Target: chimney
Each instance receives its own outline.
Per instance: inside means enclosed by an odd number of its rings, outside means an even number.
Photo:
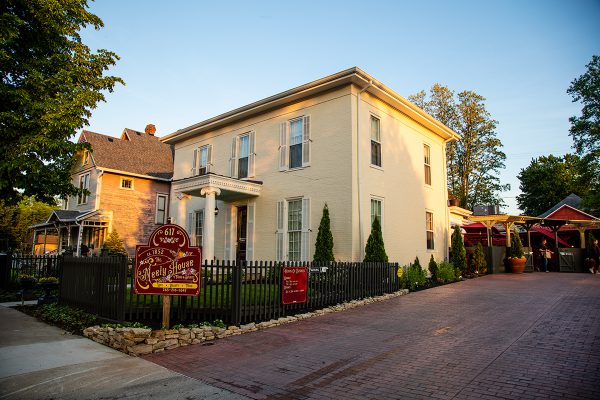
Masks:
[[[145,128],[145,133],[150,135],[154,136],[155,132],[156,132],[156,128],[154,124],[148,124]]]

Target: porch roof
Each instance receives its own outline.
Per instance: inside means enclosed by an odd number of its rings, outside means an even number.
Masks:
[[[262,188],[262,181],[243,180],[219,175],[212,173],[208,174],[195,176],[173,181],[172,186],[173,192],[178,195],[202,196],[201,189],[212,188],[216,188],[220,190],[219,200],[230,201],[259,196]]]

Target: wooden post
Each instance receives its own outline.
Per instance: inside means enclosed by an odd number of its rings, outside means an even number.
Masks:
[[[167,330],[170,326],[170,312],[171,296],[165,295],[167,296],[162,296],[163,302],[162,328]]]

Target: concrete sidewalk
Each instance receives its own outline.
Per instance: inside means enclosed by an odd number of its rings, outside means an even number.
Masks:
[[[165,399],[241,399],[245,397],[203,383],[144,360],[131,357],[82,337],[71,335],[58,328],[40,322],[29,316],[10,308],[5,303],[0,305],[0,379],[0,399],[144,399],[148,398]]]

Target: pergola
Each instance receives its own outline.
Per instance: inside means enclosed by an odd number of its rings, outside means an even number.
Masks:
[[[528,238],[528,244],[530,247],[531,239],[530,232],[534,225],[546,226],[551,229],[554,234],[555,240],[555,246],[559,248],[558,237],[558,231],[564,226],[574,228],[578,230],[580,234],[580,247],[585,249],[585,230],[592,228],[600,228],[600,220],[578,220],[558,219],[534,217],[504,214],[497,214],[493,215],[487,215],[469,216],[467,220],[483,223],[486,227],[488,246],[491,246],[491,229],[495,224],[499,224],[503,225],[506,231],[506,246],[511,247],[511,230],[514,225],[518,225],[522,226],[526,229]]]

